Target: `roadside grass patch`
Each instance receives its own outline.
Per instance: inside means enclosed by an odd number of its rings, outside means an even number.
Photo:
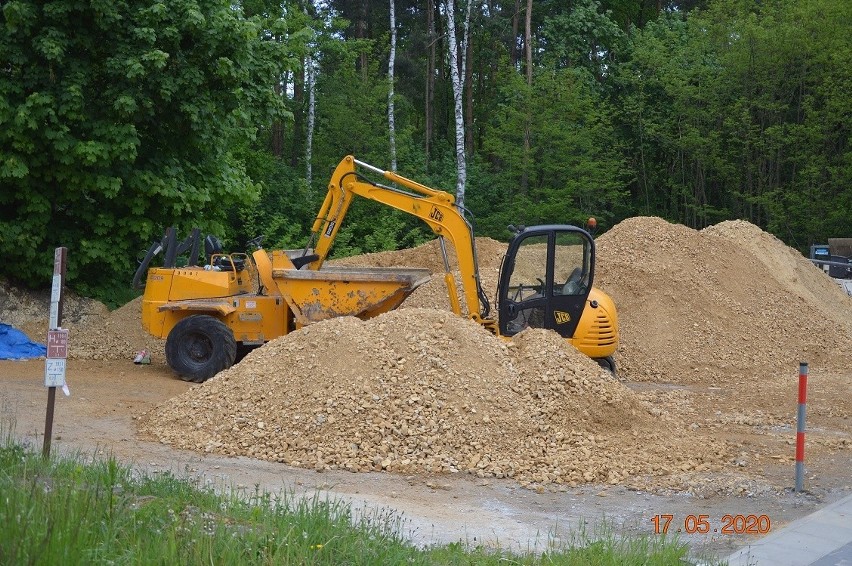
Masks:
[[[318,495],[303,498],[291,492],[273,495],[256,488],[252,493],[221,492],[169,473],[144,475],[110,458],[86,458],[81,455],[45,458],[15,441],[9,432],[0,430],[0,525],[0,564],[247,564],[591,564],[685,564],[688,548],[676,540],[653,537],[623,538],[610,533],[578,531],[566,546],[520,554],[484,547],[471,548],[463,543],[419,548],[402,537],[403,520],[393,511],[354,512],[348,503]]]

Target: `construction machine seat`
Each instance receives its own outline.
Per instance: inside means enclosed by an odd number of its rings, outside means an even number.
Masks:
[[[215,236],[211,234],[206,236],[204,240],[205,255],[207,260],[207,263],[210,264],[213,255],[223,253],[223,247],[221,241]]]
[[[235,257],[223,254],[223,246],[220,240],[214,235],[207,235],[204,241],[205,253],[208,264],[221,271],[235,271],[239,272],[245,269],[245,257]]]
[[[561,289],[561,292],[556,294],[567,295],[577,295],[585,292],[585,283],[583,276],[582,269],[577,266],[572,272]]]

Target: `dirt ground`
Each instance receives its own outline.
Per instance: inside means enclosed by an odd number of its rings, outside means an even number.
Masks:
[[[707,514],[713,530],[720,530],[723,514],[768,515],[773,530],[843,496],[852,489],[848,472],[852,467],[851,452],[826,450],[838,439],[848,439],[848,412],[835,415],[832,402],[838,391],[848,391],[849,376],[812,374],[810,407],[813,424],[809,435],[806,493],[794,494],[789,488],[775,489],[767,485],[793,486],[793,432],[788,425],[755,426],[726,417],[714,434],[742,448],[744,468],[759,468],[762,481],[725,473],[706,477],[706,488],[693,493],[672,491],[649,492],[616,485],[591,484],[574,487],[559,486],[537,491],[523,488],[511,479],[480,479],[467,474],[408,475],[380,472],[316,471],[242,457],[225,457],[174,449],[164,444],[138,439],[135,422],[159,404],[196,386],[180,380],[163,364],[146,366],[120,361],[69,360],[67,379],[72,396],[57,395],[53,429],[52,452],[61,453],[109,454],[154,473],[168,469],[218,486],[311,492],[318,491],[350,500],[355,507],[392,509],[402,514],[405,534],[422,545],[460,541],[522,550],[547,548],[548,544],[571,540],[570,532],[584,521],[591,526],[607,521],[619,532],[652,534],[654,515],[673,515],[673,531],[690,515]],[[12,422],[17,435],[41,450],[44,439],[47,391],[43,386],[44,360],[0,362],[0,405],[4,422]],[[680,388],[643,383],[636,388],[655,396],[676,396],[683,407],[685,399],[711,401],[725,415],[748,414],[756,399],[723,391],[692,387]],[[690,542],[694,556],[723,556],[753,539],[754,535],[725,535],[711,532],[706,535],[680,535]],[[791,413],[795,411],[793,377],[788,391],[777,390],[771,402]]]
[[[441,275],[414,292],[398,311],[367,321],[336,318],[278,338],[202,385],[183,382],[163,364],[163,344],[141,330],[139,299],[107,314],[100,304],[77,299],[69,303],[70,353],[67,379],[72,396],[57,395],[52,449],[114,455],[154,473],[168,469],[221,487],[327,493],[350,500],[356,508],[390,508],[402,514],[405,534],[420,545],[463,541],[519,550],[541,550],[568,539],[580,523],[613,525],[617,532],[653,534],[655,517],[672,516],[670,532],[689,529],[700,515],[708,515],[708,534],[682,534],[696,556],[723,556],[755,539],[722,532],[725,515],[765,515],[776,529],[852,492],[852,300],[800,254],[749,223],[734,220],[698,232],[658,218],[628,218],[597,239],[596,285],[612,296],[619,311],[618,379],[545,331],[527,331],[505,343],[469,321],[451,315]],[[43,385],[44,361],[0,361],[0,421],[39,449],[43,441],[47,393]],[[45,335],[46,301],[0,281],[0,320],[22,328],[38,341]],[[810,361],[805,493],[793,493],[798,361]],[[354,265],[425,267],[439,273],[444,263],[435,259],[436,241],[413,249],[347,258]],[[485,292],[492,297],[505,244],[482,238],[477,243]],[[133,365],[133,355],[143,348],[151,351],[153,365]]]

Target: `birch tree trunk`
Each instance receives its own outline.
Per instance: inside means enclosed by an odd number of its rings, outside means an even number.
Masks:
[[[395,11],[394,0],[390,0],[390,4],[389,8],[390,14],[390,20],[391,40],[389,60],[388,75],[389,86],[388,103],[389,142],[391,158],[391,170],[396,172],[397,168],[396,155],[395,130],[394,109],[394,76],[395,54],[397,34],[395,19]]]
[[[294,169],[298,164],[298,156],[300,152],[300,146],[302,139],[304,124],[304,93],[306,66],[307,57],[302,57],[300,62],[302,63],[302,72],[294,72],[293,77],[293,99],[294,105],[293,117],[294,115],[292,145],[290,153],[290,164]]]
[[[460,72],[463,93],[466,88],[467,104],[467,115],[464,119],[464,140],[465,155],[468,156],[472,155],[472,121],[473,117],[472,100],[472,72],[470,26],[471,10],[472,6],[476,0],[468,0],[464,22],[463,37],[462,45],[460,51],[460,55],[462,59]]]
[[[457,170],[456,203],[460,207],[464,207],[464,202],[467,171],[466,173],[465,139],[463,111],[462,104],[463,85],[459,67],[459,55],[456,34],[454,0],[446,0],[445,5],[447,27],[449,62],[452,82],[455,114],[455,127]]]

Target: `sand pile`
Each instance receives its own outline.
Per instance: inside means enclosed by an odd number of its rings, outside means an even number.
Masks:
[[[105,305],[96,300],[79,297],[67,290],[63,299],[62,327],[69,329],[69,358],[74,359],[123,360],[131,361],[139,350],[149,349],[155,362],[164,363],[164,342],[151,337],[141,328],[141,297],[136,299],[113,311],[109,311]],[[31,339],[42,343],[46,340],[50,307],[50,290],[31,291],[14,286],[0,279],[0,321],[23,330]]]
[[[433,273],[444,273],[444,267],[439,240],[435,239],[413,248],[400,250],[371,253],[333,260],[333,264],[358,266],[359,267],[409,267],[429,269]],[[502,258],[506,250],[506,244],[497,241],[486,237],[476,237],[477,258],[481,269],[494,268],[499,269]],[[446,244],[451,270],[458,270],[457,256],[451,243],[447,240]]]
[[[138,297],[123,306],[96,319],[91,319],[82,324],[72,326],[69,341],[69,354],[71,358],[82,359],[131,361],[140,350],[148,350],[154,363],[165,363],[164,341],[153,337],[142,328],[141,319],[141,311],[142,297]]]
[[[597,285],[612,295],[618,307],[622,341],[617,355],[623,375],[633,380],[656,380],[683,383],[725,381],[731,374],[759,379],[794,372],[800,359],[826,367],[843,367],[852,342],[849,332],[837,320],[851,320],[852,304],[817,268],[803,264],[802,256],[755,227],[749,228],[743,223],[728,223],[700,232],[656,218],[639,217],[626,220],[598,239]],[[828,315],[825,308],[836,310],[836,314]]]
[[[550,331],[527,331],[506,344],[475,323],[442,311],[404,308],[365,322],[352,318],[332,319],[282,337],[253,352],[239,364],[165,404],[147,416],[143,431],[174,447],[228,455],[242,455],[316,469],[385,470],[404,473],[467,472],[483,477],[511,477],[524,484],[603,482],[637,484],[649,477],[665,483],[674,472],[716,469],[728,458],[723,444],[697,434],[638,399],[636,395]]]
[[[49,289],[43,290],[30,290],[15,286],[4,279],[0,279],[0,321],[22,330],[34,341],[45,343],[49,322],[51,293]],[[69,327],[99,320],[109,313],[105,305],[95,300],[80,297],[66,290],[63,297],[62,327]]]
[[[852,298],[845,294],[834,281],[796,250],[788,246],[771,234],[748,222],[740,220],[723,222],[705,229],[701,232],[726,238],[748,251],[765,266],[767,274],[777,280],[781,286],[792,294],[797,296],[852,336]]]
[[[451,311],[447,288],[444,278],[445,269],[440,248],[439,240],[435,239],[414,248],[395,251],[378,252],[333,260],[334,264],[364,267],[413,267],[429,269],[433,274],[432,279],[414,291],[402,304],[400,308],[431,308]],[[507,245],[487,237],[478,237],[476,243],[481,283],[492,308],[491,317],[496,313],[496,292],[501,264]],[[451,271],[455,277],[457,292],[462,310],[462,315],[466,316],[468,311],[463,292],[456,253],[452,245],[448,241],[447,247]]]
[[[700,232],[656,218],[642,217],[625,220],[598,239],[597,285],[614,297],[619,313],[623,341],[616,355],[623,377],[633,380],[656,380],[684,383],[724,381],[729,375],[762,378],[779,373],[787,375],[800,359],[828,367],[846,365],[852,334],[852,301],[827,277],[794,250],[752,224],[741,221],[724,222]],[[77,358],[129,360],[142,348],[152,351],[155,361],[164,361],[163,343],[142,331],[139,298],[109,314],[101,303],[68,296],[65,315],[66,325],[72,328],[71,355]],[[436,274],[430,282],[418,288],[401,307],[450,309],[437,239],[415,248],[346,258],[334,262],[348,265],[426,267]],[[5,283],[0,286],[0,319],[25,330],[38,340],[46,333],[49,296],[23,292]],[[497,281],[505,244],[486,238],[477,238],[482,283],[493,310]],[[448,245],[459,292],[461,289],[454,250]]]

